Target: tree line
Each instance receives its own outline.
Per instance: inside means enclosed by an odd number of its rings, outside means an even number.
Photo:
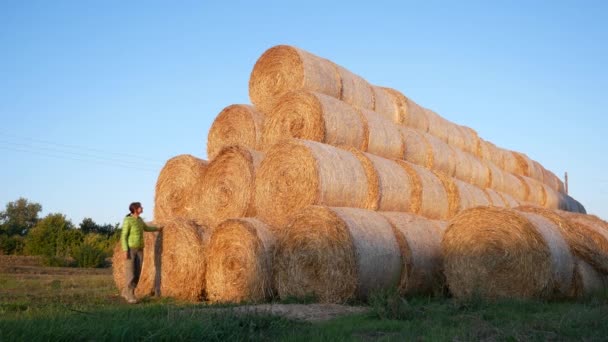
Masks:
[[[112,255],[112,251],[120,236],[119,224],[107,224],[99,225],[90,218],[86,218],[76,226],[61,213],[52,213],[40,218],[39,216],[42,210],[42,204],[31,202],[23,197],[6,204],[5,210],[0,212],[0,254],[25,255],[40,256],[47,266],[104,267],[106,258]]]

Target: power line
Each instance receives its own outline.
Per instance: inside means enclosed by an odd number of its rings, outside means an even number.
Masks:
[[[97,152],[105,154],[109,154],[126,157],[138,159],[145,161],[154,163],[158,163],[158,161],[151,158],[139,155],[120,152],[116,152],[108,151],[103,150],[89,147],[60,143],[55,142],[47,140],[40,139],[17,135],[0,130],[0,134],[5,136],[10,137],[27,140],[43,144],[47,144],[72,149],[87,150],[93,152]]]
[[[37,151],[42,150],[51,152],[56,153],[65,154],[94,159],[105,161],[121,163],[133,165],[138,166],[158,166],[158,163],[128,160],[113,158],[106,157],[93,154],[89,153],[84,153],[66,150],[63,150],[58,148],[43,146],[36,146],[34,145],[0,140],[0,144],[5,144],[13,146],[13,147],[30,149]]]
[[[25,148],[13,148],[5,146],[0,146],[0,149],[29,154],[34,154],[47,157],[58,159],[69,160],[96,164],[124,168],[132,169],[141,171],[152,172],[157,172],[159,171],[150,168],[140,167],[136,166],[97,160],[89,160],[85,159],[59,155],[41,152],[36,150],[29,150]]]

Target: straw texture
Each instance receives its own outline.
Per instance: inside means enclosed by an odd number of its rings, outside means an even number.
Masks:
[[[607,277],[599,272],[586,262],[576,257],[576,264],[574,272],[574,283],[573,296],[578,297],[587,297],[604,293],[608,287],[608,281]]]
[[[451,220],[442,240],[442,251],[444,259],[444,271],[450,291],[457,297],[470,297],[476,294],[486,298],[543,298],[566,294],[571,291],[574,262],[566,243],[553,223],[539,215],[494,207],[478,207],[463,212]]]
[[[285,94],[269,113],[264,126],[263,146],[266,150],[283,139],[290,138],[298,138],[326,143],[335,146],[350,146],[362,149],[366,139],[365,124],[360,115],[353,107],[335,98],[319,93],[304,91],[296,91]]]
[[[465,182],[446,176],[438,172],[435,172],[436,176],[441,180],[447,195],[449,206],[448,217],[452,217],[464,210],[478,206],[487,206],[491,205],[488,195],[481,189]]]
[[[343,101],[356,107],[373,110],[374,106],[374,91],[371,85],[361,77],[336,64],[336,68],[341,80],[341,94],[339,98]]]
[[[258,59],[252,71],[249,82],[249,95],[252,102],[259,111],[267,114],[273,108],[281,96],[291,91],[298,90],[307,90],[322,93],[339,99],[342,93],[340,76],[333,63],[325,59],[291,46],[281,45],[269,49]]]
[[[313,295],[321,302],[341,303],[353,298],[366,299],[369,294],[382,289],[397,287],[401,274],[402,264],[400,251],[391,224],[379,213],[361,209],[349,208],[335,208],[311,206],[298,213],[290,224],[279,235],[275,257],[275,282],[279,296],[283,298]]]
[[[428,167],[430,159],[432,161],[432,146],[426,141],[425,134],[414,129],[406,127],[401,127],[400,130],[404,144],[405,149],[403,159],[412,163],[426,167]]]
[[[264,122],[264,115],[253,108],[253,106],[241,104],[236,104],[224,108],[216,118],[213,123],[208,133],[207,152],[207,156],[211,161],[224,148],[233,145],[238,145],[256,150],[261,148],[261,140]]]
[[[257,214],[263,221],[273,226],[279,227],[287,223],[289,216],[309,205],[318,204],[334,206],[365,207],[369,202],[370,195],[368,191],[374,187],[368,186],[367,175],[359,160],[350,152],[327,145],[309,141],[294,139],[276,145],[268,152],[257,173],[255,184],[256,189],[255,198]]]
[[[263,154],[241,146],[231,146],[224,149],[209,163],[205,178],[201,185],[202,191],[204,195],[201,199],[200,206],[205,209],[205,221],[210,227],[214,227],[221,222],[229,218],[246,217],[256,216],[254,197],[255,190],[254,183],[256,173],[263,159]]]
[[[392,95],[382,87],[372,86],[373,91],[374,95],[374,111],[387,119],[392,122],[397,123],[401,123],[401,114],[400,109],[398,105],[394,100]]]
[[[397,240],[399,241],[403,266],[401,273],[401,279],[399,288],[402,295],[425,294],[435,294],[440,293],[444,285],[444,279],[442,273],[441,255],[440,246],[443,231],[438,224],[433,221],[414,215],[402,213],[390,212],[381,212],[382,215],[392,224],[396,231]]]
[[[202,190],[201,185],[204,179],[205,173],[207,166],[207,161],[195,157],[190,155],[180,155],[168,160],[159,175],[156,183],[154,207],[155,221],[169,219],[173,217],[184,217],[200,221],[204,220],[205,214],[204,208],[200,207],[199,203],[202,196]]]
[[[376,205],[366,205],[365,208],[383,211],[390,211],[413,212],[415,206],[413,202],[414,198],[415,181],[411,178],[409,173],[396,161],[383,158],[367,153],[363,153],[351,148],[350,152],[360,160],[368,179],[368,185],[377,184],[378,189],[371,189],[367,192],[376,195],[374,201]]]
[[[413,101],[405,96],[400,92],[391,88],[381,88],[390,95],[393,102],[398,108],[398,113],[397,117],[394,117],[392,121],[398,124],[418,129],[424,132],[428,132],[429,123],[423,108]]]
[[[210,230],[203,226],[198,225],[194,221],[182,219],[174,219],[160,222],[163,227],[162,236],[162,250],[160,266],[160,291],[162,296],[189,301],[199,301],[205,299],[206,248],[208,243]]]
[[[412,187],[411,212],[431,219],[444,220],[448,218],[450,213],[450,209],[449,205],[448,196],[441,180],[431,171],[425,168],[406,161],[397,161],[407,173],[412,181]]]
[[[261,221],[254,218],[228,219],[218,225],[211,235],[207,251],[206,287],[208,299],[213,302],[262,302],[272,297],[272,254],[274,250],[276,239],[272,229]]]
[[[429,146],[429,159],[426,164],[428,168],[442,173],[447,176],[454,176],[456,167],[456,161],[454,149],[436,137],[429,134],[424,134],[425,138]]]
[[[366,136],[365,143],[362,149],[363,150],[376,155],[391,159],[400,159],[404,158],[405,150],[405,146],[399,127],[373,111],[361,109],[361,114],[366,124]]]

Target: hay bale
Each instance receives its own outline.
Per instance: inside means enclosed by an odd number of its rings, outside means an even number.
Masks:
[[[470,297],[476,295],[488,298],[544,298],[556,295],[567,295],[571,289],[574,263],[567,244],[559,233],[559,229],[550,221],[538,215],[514,210],[494,207],[480,207],[465,211],[452,219],[443,237],[441,248],[444,260],[444,272],[450,290],[455,297]]]
[[[374,194],[368,194],[369,189],[374,189],[368,185],[366,173],[359,160],[350,152],[327,145],[315,142],[293,139],[276,145],[269,150],[257,173],[255,183],[256,189],[255,198],[257,214],[263,221],[275,227],[279,227],[287,223],[289,216],[309,205],[320,204],[333,206],[364,207],[369,203]]]
[[[399,123],[401,115],[400,108],[394,100],[392,95],[382,87],[372,86],[374,95],[374,112],[378,113],[387,119],[392,122]]]
[[[175,217],[185,217],[193,219],[203,219],[205,209],[199,206],[200,201],[202,194],[201,188],[208,162],[190,155],[179,155],[168,160],[161,171],[157,180],[155,191],[154,210],[155,220],[163,220]]]
[[[428,133],[439,139],[444,143],[448,143],[450,134],[450,131],[454,125],[433,111],[429,109],[424,109],[429,122],[429,126]]]
[[[448,219],[449,215],[449,203],[447,193],[441,180],[431,171],[421,166],[405,161],[397,161],[408,174],[413,184],[411,206],[411,212],[431,219],[442,220]]]
[[[402,265],[400,250],[390,223],[379,213],[361,209],[311,206],[298,213],[291,222],[278,236],[274,265],[275,284],[280,298],[314,296],[321,302],[341,303],[355,297],[363,299],[375,291],[396,287],[399,283]]]
[[[548,170],[543,168],[543,177],[544,183],[551,187],[554,190],[561,193],[565,193],[565,187],[563,182],[552,172]]]
[[[401,295],[428,294],[436,294],[440,292],[444,285],[444,279],[442,273],[441,252],[440,247],[443,231],[438,224],[434,221],[413,215],[404,213],[386,212],[380,212],[395,228],[397,240],[401,251],[401,257],[403,264],[399,288]]]
[[[484,189],[483,190],[489,199],[492,206],[501,207],[506,208],[504,207],[509,207],[509,206],[505,201],[504,197],[498,192],[495,190],[488,188]]]
[[[341,94],[339,98],[343,101],[358,108],[363,108],[373,110],[374,108],[374,92],[371,84],[361,77],[336,64],[336,68],[341,80]]]
[[[490,162],[497,166],[498,168],[503,169],[504,167],[504,162],[503,158],[505,154],[503,150],[497,147],[492,143],[484,140],[480,140],[478,155],[482,160],[485,160]]]
[[[556,215],[567,222],[566,228],[569,228],[565,234],[571,247],[576,255],[599,270],[604,273],[608,273],[608,224],[595,216],[568,212],[559,210],[549,212],[553,214],[546,214],[546,209],[544,212],[547,216],[552,215],[553,219],[557,220],[554,216]],[[537,212],[542,210],[536,208]],[[526,210],[533,210],[527,207]]]
[[[453,176],[455,173],[456,165],[456,161],[454,149],[438,138],[429,134],[423,134],[429,146],[429,152],[426,168],[441,172],[447,176]]]
[[[158,294],[160,290],[160,270],[159,266],[162,250],[161,233],[155,232],[146,232],[144,235],[144,256],[142,265],[142,269],[139,282],[135,292],[137,297],[144,297]],[[155,224],[149,224],[153,226]]]
[[[288,138],[297,138],[321,142],[335,146],[351,146],[360,149],[364,147],[365,133],[365,123],[362,119],[359,112],[351,106],[335,98],[319,93],[307,91],[297,91],[288,93],[281,97],[277,104],[267,115],[263,136],[263,146],[265,151],[281,140]]]
[[[224,108],[216,118],[211,127],[208,134],[207,155],[210,160],[216,157],[219,152],[225,147],[233,145],[239,145],[256,150],[261,148],[261,143],[264,121],[264,115],[253,108],[253,106],[241,104],[236,104]]]
[[[362,150],[379,156],[391,159],[403,159],[405,152],[405,146],[399,127],[373,111],[362,109],[360,111],[362,116],[366,123],[365,128],[365,142]]]
[[[455,163],[454,177],[477,186],[481,188],[485,188],[489,186],[491,181],[490,176],[490,170],[486,164],[481,162],[478,158],[471,154],[463,151],[457,148],[453,148]]]
[[[272,255],[276,241],[275,236],[272,229],[260,220],[253,218],[228,219],[218,225],[211,235],[207,251],[206,289],[208,300],[215,302],[261,302],[272,297]]]
[[[137,297],[144,297],[157,293],[160,278],[157,275],[157,266],[160,253],[160,244],[159,233],[153,232],[146,232],[144,235],[144,257],[139,281],[135,293]],[[126,260],[125,253],[122,249],[120,240],[114,247],[112,259],[112,273],[116,288],[117,288],[120,294],[126,286],[126,277],[125,264]]]
[[[541,182],[543,182],[544,172],[544,168],[537,162],[531,159],[526,155],[522,153],[516,152],[512,152],[512,154],[515,158],[518,165],[517,172],[518,174],[526,176],[532,178]]]
[[[319,92],[339,99],[342,93],[340,76],[334,64],[328,60],[291,46],[279,45],[269,49],[258,59],[252,71],[249,82],[249,95],[252,102],[258,110],[264,113],[270,112],[281,96],[291,91],[300,90],[305,90]]]
[[[465,182],[446,176],[438,172],[435,172],[436,176],[440,179],[446,191],[449,205],[448,217],[452,217],[464,210],[478,206],[487,206],[491,205],[488,195],[481,189]]]
[[[543,207],[551,209],[560,209],[564,207],[566,202],[565,196],[552,188],[548,185],[541,183],[545,196],[545,201]]]
[[[599,272],[586,262],[578,258],[576,258],[573,283],[573,297],[588,297],[604,293],[608,287],[608,278]]]
[[[502,170],[492,170],[492,178],[496,175],[495,171],[501,174],[498,177],[502,179],[502,183],[498,187],[492,186],[493,190],[494,189],[512,196],[517,200],[525,203],[528,199],[529,193],[529,189],[527,185],[521,177]]]
[[[428,143],[423,133],[408,127],[400,127],[400,130],[405,148],[403,159],[412,163],[426,167],[431,159],[431,147]]]
[[[503,163],[501,167],[506,171],[513,174],[520,175],[526,175],[526,165],[521,163],[521,159],[519,158],[520,154],[517,152],[511,151],[504,149],[498,149],[502,155]]]
[[[400,165],[397,161],[387,159],[370,154],[361,152],[351,148],[350,151],[361,163],[367,176],[367,185],[377,185],[377,189],[369,189],[368,194],[374,194],[371,198],[372,202],[364,207],[370,209],[384,211],[390,211],[413,212],[414,208],[414,181],[406,171]]]
[[[122,249],[120,240],[115,246],[113,250],[112,261],[112,269],[113,279],[116,287],[121,294],[124,288],[126,284],[125,263],[126,260],[125,253]]]
[[[506,208],[514,208],[519,206],[520,204],[521,203],[512,196],[502,192],[497,191],[497,192],[503,199]]]
[[[525,176],[515,175],[523,183],[526,190],[526,194],[525,201],[539,206],[545,206],[547,199],[546,193],[542,183],[538,181],[531,178]]]
[[[251,217],[256,215],[254,197],[255,190],[254,183],[256,173],[264,157],[262,153],[240,146],[230,146],[222,150],[215,159],[209,163],[206,174],[201,186],[203,194],[199,205],[206,210],[204,220],[210,227],[214,227],[221,222],[229,218],[246,217]]]
[[[464,145],[463,150],[470,153],[475,156],[479,156],[477,154],[481,142],[480,138],[477,132],[471,128],[466,126],[459,126],[464,133]]]
[[[160,264],[160,292],[162,296],[189,301],[202,301],[205,297],[206,251],[210,231],[207,227],[202,226],[191,220],[178,218],[162,221],[162,250]]]
[[[393,118],[392,121],[398,124],[417,129],[424,132],[428,132],[429,121],[423,108],[397,90],[390,88],[381,88],[390,95],[393,101],[399,107],[398,116]]]

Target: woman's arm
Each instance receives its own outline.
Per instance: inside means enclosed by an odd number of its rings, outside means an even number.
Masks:
[[[130,231],[130,225],[129,221],[125,219],[123,222],[121,234],[121,244],[123,251],[128,252],[129,249],[128,244],[128,238]]]

